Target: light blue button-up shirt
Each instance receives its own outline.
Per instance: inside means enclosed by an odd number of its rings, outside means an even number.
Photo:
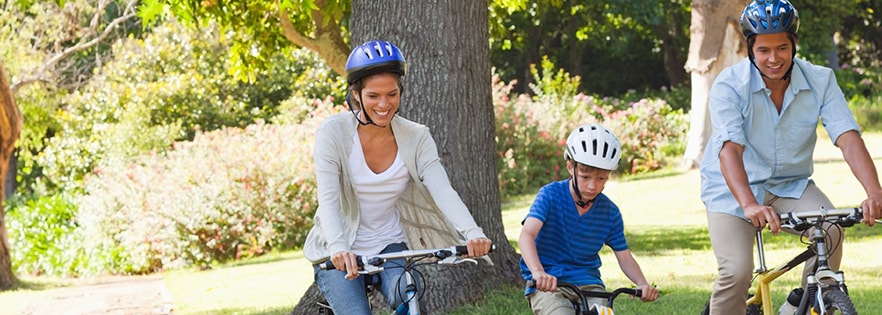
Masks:
[[[770,98],[770,90],[766,88],[759,71],[746,58],[740,62],[723,70],[716,79],[710,91],[709,108],[713,130],[701,163],[701,197],[708,211],[724,213],[744,217],[743,211],[729,189],[721,172],[719,154],[725,142],[730,141],[744,146],[743,162],[751,189],[758,203],[763,204],[766,191],[778,196],[790,198],[800,198],[813,172],[813,153],[817,137],[816,132],[819,118],[833,142],[842,134],[851,130],[860,130],[837,83],[832,69],[811,64],[806,61],[794,58],[794,65],[789,85],[784,94],[783,106],[780,115]]]

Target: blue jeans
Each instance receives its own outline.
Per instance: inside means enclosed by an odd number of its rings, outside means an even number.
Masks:
[[[352,280],[345,280],[345,271],[333,270],[322,270],[315,264],[315,282],[335,314],[356,315],[360,314],[371,315],[371,308],[365,292],[365,275],[360,275]],[[380,281],[380,291],[393,308],[400,304],[405,296],[406,280],[403,267],[405,263],[404,258],[387,261],[384,265],[384,270],[375,275],[368,275],[368,277],[379,275]],[[381,253],[399,252],[409,249],[405,243],[395,243],[387,246]],[[417,279],[417,288],[421,287]]]

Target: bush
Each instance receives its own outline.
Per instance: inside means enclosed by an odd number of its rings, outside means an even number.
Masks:
[[[82,250],[81,240],[75,232],[78,227],[74,219],[77,212],[76,206],[66,194],[28,200],[24,200],[15,198],[8,200],[6,210],[10,248],[15,249],[10,252],[13,267],[18,273],[59,275],[64,276],[77,276],[77,268],[88,260]]]
[[[599,98],[582,94],[573,94],[572,86],[578,86],[578,77],[571,79],[567,73],[549,71],[553,66],[545,64],[542,71],[544,78],[539,78],[539,73],[534,69],[537,84],[531,87],[536,96],[512,95],[514,83],[505,83],[495,76],[493,82],[493,96],[496,119],[496,133],[500,192],[505,197],[523,194],[533,194],[544,184],[567,177],[563,161],[563,149],[567,136],[578,125],[597,122],[612,130],[623,144],[622,163],[625,167],[619,167],[618,173],[633,174],[653,171],[666,167],[666,159],[681,155],[685,148],[685,135],[688,128],[687,116],[680,110],[674,110],[663,100],[642,99],[635,102],[627,102],[619,99]]]
[[[316,208],[314,174],[311,150],[314,131],[319,121],[334,111],[329,103],[321,103],[322,107],[300,125],[271,125],[258,123],[244,129],[232,128],[198,134],[194,141],[177,143],[174,149],[165,155],[150,155],[137,158],[133,163],[102,166],[85,181],[85,195],[77,201],[80,209],[77,219],[87,247],[94,250],[92,271],[137,274],[187,266],[207,266],[211,263],[262,254],[271,249],[288,249],[300,247],[312,223],[312,217]]]

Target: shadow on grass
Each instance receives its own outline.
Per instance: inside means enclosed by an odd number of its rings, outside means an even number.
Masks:
[[[54,278],[52,277],[47,277],[43,278],[35,278],[38,280],[34,280],[19,278],[16,279],[9,291],[21,290],[40,291],[48,290],[56,288],[72,286],[77,284],[75,280]]]
[[[710,249],[710,244],[707,227],[679,227],[677,228],[647,229],[631,231],[626,231],[626,237],[628,241],[630,249],[634,252],[650,253],[650,254],[668,250],[706,250]]]
[[[696,226],[692,227],[660,228],[627,230],[626,237],[632,251],[653,254],[669,250],[711,250],[709,235],[707,227]],[[878,239],[882,240],[882,226],[872,227],[861,224],[846,229],[846,242]],[[787,233],[781,233],[775,237],[767,229],[764,233],[764,244],[773,248],[781,248],[791,246],[805,247],[799,242],[800,236]]]

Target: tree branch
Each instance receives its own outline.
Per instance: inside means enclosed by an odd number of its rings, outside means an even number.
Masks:
[[[39,82],[48,82],[52,81],[45,75],[60,62],[73,54],[88,49],[97,45],[104,40],[121,24],[136,16],[136,6],[139,1],[129,0],[123,14],[112,21],[105,27],[102,33],[90,40],[88,35],[81,38],[80,42],[75,45],[65,49],[46,60],[41,68],[32,74],[14,83],[9,87],[13,94],[20,88],[28,84]],[[85,34],[97,34],[98,25],[101,18],[107,5],[107,1],[102,1],[99,5],[98,9],[92,18],[88,29]]]

